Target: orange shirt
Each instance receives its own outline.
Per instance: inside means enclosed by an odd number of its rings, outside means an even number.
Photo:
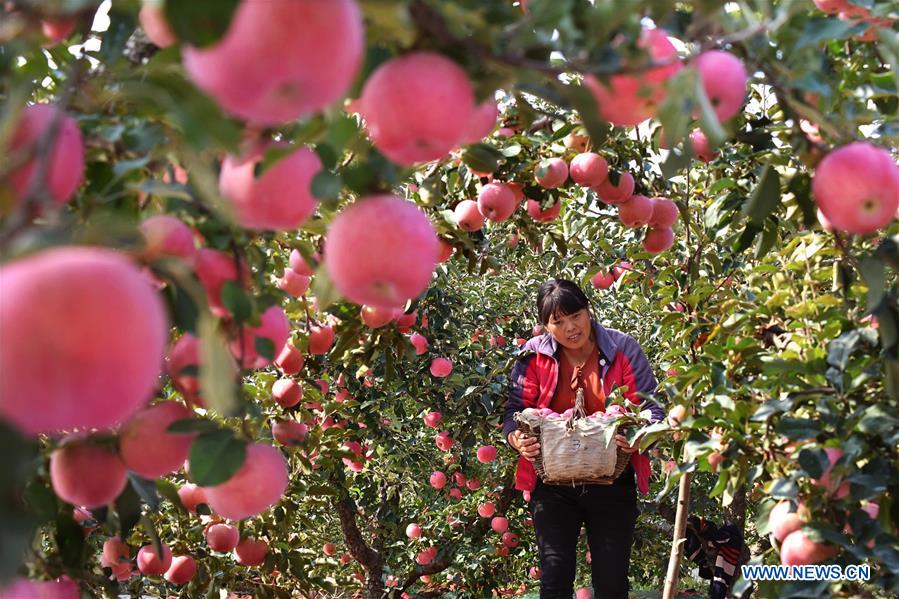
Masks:
[[[557,413],[561,413],[575,405],[576,391],[580,385],[584,387],[585,410],[588,415],[598,411],[604,413],[605,395],[602,385],[597,346],[594,342],[593,350],[582,368],[576,368],[563,351],[559,352],[560,361],[559,366],[560,370],[559,381],[553,398],[549,407]]]

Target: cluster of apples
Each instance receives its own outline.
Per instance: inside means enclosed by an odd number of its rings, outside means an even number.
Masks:
[[[115,500],[126,486],[128,471],[152,480],[178,471],[187,460],[194,435],[168,432],[168,427],[174,422],[191,418],[193,413],[183,405],[173,401],[165,401],[138,412],[118,430],[118,451],[102,437],[76,433],[65,437],[50,456],[50,480],[55,493],[62,499],[74,505],[89,509],[105,506]],[[279,501],[286,488],[288,479],[287,464],[281,452],[268,444],[249,444],[246,449],[246,460],[232,478],[222,484],[203,488],[207,502],[215,512],[230,519],[239,520],[259,514]],[[254,485],[251,481],[265,481],[266,486]],[[153,452],[146,451],[152,446]]]
[[[591,284],[598,289],[608,289],[618,280],[628,272],[634,269],[632,263],[625,261],[621,261],[608,272],[604,273],[601,271],[596,273],[591,279]]]
[[[437,470],[432,473],[429,478],[430,486],[439,491],[444,490],[452,479],[454,485],[447,492],[448,497],[457,501],[462,498],[463,490],[474,491],[481,487],[480,481],[474,477],[469,478],[461,471],[454,472],[450,479],[445,472]],[[487,464],[494,462],[497,457],[497,448],[493,445],[482,445],[476,451],[476,458],[480,463]],[[447,430],[436,434],[435,441],[440,451],[450,451],[455,443]],[[438,428],[443,418],[442,413],[435,411],[430,411],[423,416],[425,425],[432,428]],[[490,518],[494,516],[495,510],[493,502],[487,501],[479,505],[478,512],[481,517]],[[505,517],[495,517],[492,522],[495,531],[501,534],[505,533],[509,523]],[[502,538],[506,549],[518,545],[518,538],[510,533]],[[418,524],[410,524],[406,534],[413,538],[419,538],[421,530]],[[461,526],[462,522],[451,514],[447,519],[453,527]],[[451,463],[456,460],[451,458]]]
[[[161,553],[153,543],[140,547],[133,564],[131,556],[131,548],[117,536],[106,538],[103,544],[100,562],[101,566],[110,569],[117,580],[123,581],[133,576],[136,570],[146,576],[161,576],[167,581],[176,585],[184,585],[194,578],[197,568],[195,558],[189,554],[175,555],[166,544],[161,544]],[[247,535],[242,538],[237,527],[223,522],[218,518],[212,520],[206,525],[204,536],[209,549],[221,553],[232,553],[236,562],[241,565],[249,567],[262,565],[269,552],[268,542]],[[188,510],[194,512],[193,507]]]
[[[184,68],[191,80],[230,113],[244,119],[254,127],[279,125],[310,115],[344,98],[360,67],[365,49],[362,13],[356,0],[340,0],[324,3],[313,0],[298,0],[291,2],[241,2],[224,37],[210,47],[198,48],[185,44],[182,50]],[[351,104],[363,117],[374,146],[398,164],[413,164],[443,157],[459,144],[470,143],[487,135],[496,123],[497,105],[491,98],[476,107],[472,86],[463,69],[447,58],[431,52],[415,52],[383,62],[367,79],[359,99]],[[419,294],[429,282],[437,259],[437,237],[427,217],[413,204],[389,194],[359,199],[334,219],[327,233],[323,261],[337,289],[353,303],[394,309]],[[250,229],[294,230],[306,221],[316,207],[310,188],[311,179],[323,168],[315,153],[307,148],[280,148],[251,134],[241,155],[225,158],[220,176],[221,193],[233,203],[238,223]],[[164,14],[157,9],[145,8],[143,19],[150,38],[164,46],[175,41],[164,26]],[[255,174],[267,151],[273,150],[286,154],[260,174]],[[297,60],[280,60],[286,51]],[[368,252],[358,253],[358,246],[368,247]]]
[[[677,205],[671,200],[661,197],[650,198],[634,193],[635,183],[633,176],[627,171],[622,171],[615,182],[609,175],[609,166],[603,157],[593,152],[582,152],[572,159],[570,165],[558,157],[549,159],[541,163],[535,171],[535,177],[539,185],[549,189],[557,188],[565,183],[569,175],[578,185],[593,190],[604,203],[617,206],[621,223],[630,228],[650,227],[643,238],[643,247],[650,253],[657,254],[665,251],[673,245],[674,239],[673,226],[679,215]],[[549,212],[556,211],[558,204],[544,211],[539,211],[539,204],[529,199],[529,212],[532,201],[537,211],[535,219],[540,220]]]
[[[666,82],[684,67],[672,41],[662,29],[645,28],[637,45],[648,54],[655,66],[642,70],[636,74],[624,73],[611,76],[608,80],[602,81],[591,75],[585,76],[585,84],[595,97],[600,115],[608,122],[618,126],[634,126],[654,116],[666,97]],[[735,56],[722,50],[709,50],[698,55],[689,65],[698,71],[704,90],[712,105],[719,120],[726,121],[738,113],[744,104],[748,76],[744,64]]]
[[[459,228],[467,232],[472,232],[480,230],[487,220],[498,223],[506,221],[516,210],[524,197],[521,186],[515,183],[491,182],[483,186],[479,191],[477,201],[471,200],[464,200],[458,203],[454,210],[454,217]]]
[[[804,525],[812,521],[812,514],[802,499],[795,501],[782,500],[770,511],[768,523],[771,535],[778,545],[781,563],[788,566],[816,564],[836,556],[839,550],[836,546],[812,540],[804,529]],[[836,475],[835,468],[844,464],[844,451],[835,447],[825,447],[824,451],[827,457],[828,465],[820,477],[811,480],[812,486],[823,489],[827,497],[835,499],[845,499],[849,494],[849,482]],[[879,504],[875,501],[865,501],[860,504],[860,509],[870,520],[870,524],[876,526],[876,521],[879,515]],[[849,535],[855,534],[851,525],[847,521],[844,532]],[[867,549],[873,548],[875,543],[873,539],[867,542]]]
[[[0,364],[30,374],[4,381],[0,413],[24,431],[34,434],[81,428],[110,428],[132,415],[149,399],[156,385],[169,325],[163,304],[155,287],[161,284],[125,254],[101,248],[70,246],[46,250],[5,264],[0,270],[3,299],[0,320],[9,339],[30,339],[41,351],[0,352]],[[173,216],[160,215],[147,218],[139,227],[145,243],[133,256],[148,264],[161,258],[178,258],[189,265],[205,290],[211,313],[228,321],[232,316],[223,303],[222,290],[228,281],[247,286],[250,269],[230,253],[210,248],[196,248],[197,233]],[[243,326],[242,337],[235,332],[229,342],[232,353],[242,368],[262,368],[273,361],[256,350],[256,340],[263,337],[271,342],[279,361],[301,361],[288,346],[289,322],[282,308],[271,306],[262,312],[258,326]],[[195,374],[183,375],[184,368],[199,365],[199,342],[188,333],[176,340],[169,353],[168,370],[176,387],[190,403],[203,404]],[[307,286],[307,272],[299,268],[287,270],[282,278],[296,292],[298,285]],[[41,372],[48,358],[58,364],[53,377]],[[53,330],[65,330],[70,343],[62,344],[49,341],[59,335]],[[31,410],[31,402],[48,402],[51,410]]]

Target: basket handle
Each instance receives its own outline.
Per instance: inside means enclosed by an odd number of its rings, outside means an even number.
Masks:
[[[571,431],[574,427],[574,423],[577,418],[586,418],[584,395],[584,388],[578,388],[576,394],[575,406],[572,414],[567,421],[567,428]]]

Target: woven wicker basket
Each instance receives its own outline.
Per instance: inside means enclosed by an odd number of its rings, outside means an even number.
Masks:
[[[535,470],[544,483],[577,485],[588,484],[610,484],[623,473],[630,461],[631,455],[618,447],[612,434],[607,431],[616,427],[615,418],[587,419],[584,408],[583,390],[579,388],[573,415],[567,419],[544,416],[537,410],[529,408],[515,414],[517,429],[527,435],[537,437],[541,447],[540,452],[534,462]],[[624,433],[626,427],[622,426],[617,432]]]

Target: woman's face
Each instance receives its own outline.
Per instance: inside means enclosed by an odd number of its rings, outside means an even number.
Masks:
[[[585,348],[590,340],[591,324],[588,310],[586,308],[568,315],[552,315],[546,325],[546,330],[554,337],[556,341],[564,347],[571,350],[580,350]]]

